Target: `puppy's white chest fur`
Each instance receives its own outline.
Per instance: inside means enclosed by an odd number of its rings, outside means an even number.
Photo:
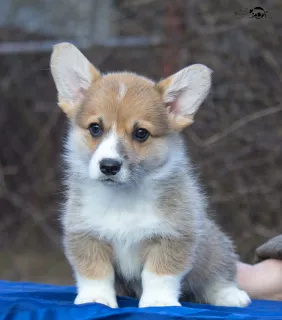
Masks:
[[[140,277],[142,267],[141,254],[141,247],[139,243],[132,244],[128,246],[121,242],[114,242],[113,245],[114,252],[116,264],[119,272],[123,275],[124,278],[128,280],[141,278]]]
[[[114,252],[116,263],[121,272],[126,278],[131,279],[140,275],[141,265],[141,258],[140,254],[142,241],[157,235],[167,235],[173,232],[162,215],[158,212],[156,204],[154,192],[151,190],[141,190],[137,193],[127,194],[126,192],[100,186],[88,191],[82,195],[82,208],[77,214],[76,222],[69,225],[73,232],[85,232],[99,238],[103,239],[112,244]]]

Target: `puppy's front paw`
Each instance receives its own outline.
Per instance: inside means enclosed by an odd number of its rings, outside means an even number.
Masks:
[[[245,291],[241,290],[235,286],[231,286],[229,287],[222,288],[215,292],[214,291],[214,296],[210,299],[211,303],[218,306],[241,307],[245,307],[251,303],[251,300]]]
[[[181,305],[178,301],[178,300],[172,297],[164,297],[150,296],[146,295],[148,296],[142,296],[140,300],[139,305],[140,308],[149,307],[154,307],[173,306],[181,306]]]
[[[79,294],[78,294],[74,302],[75,304],[80,305],[78,304],[93,303],[99,303],[108,306],[112,308],[118,308],[116,297],[110,296],[108,296],[102,293],[96,293],[98,294],[93,293],[91,294],[87,293],[85,294],[81,293]]]

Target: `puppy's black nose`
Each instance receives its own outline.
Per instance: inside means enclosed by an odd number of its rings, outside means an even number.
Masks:
[[[100,169],[103,174],[108,175],[116,175],[120,170],[121,166],[121,162],[117,160],[109,158],[106,158],[100,161]]]

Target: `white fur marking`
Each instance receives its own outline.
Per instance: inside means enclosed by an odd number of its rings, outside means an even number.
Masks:
[[[108,277],[104,279],[100,280],[94,280],[88,279],[82,276],[77,274],[76,277],[78,289],[78,294],[74,302],[75,304],[94,303],[94,302],[103,304],[113,308],[118,308],[114,286],[114,275],[112,274]]]
[[[105,158],[109,158],[119,160],[121,160],[120,156],[117,151],[118,137],[115,132],[114,129],[108,136],[103,139],[97,149],[94,153],[91,160],[90,159],[89,170],[89,174],[90,178],[95,179],[103,175],[100,170],[100,166],[99,164],[101,160]]]
[[[181,305],[178,300],[180,294],[180,290],[182,275],[158,275],[149,271],[145,269],[142,273],[142,279],[143,293],[139,303],[139,307],[167,306],[179,306]]]
[[[141,269],[142,265],[141,261],[140,246],[138,243],[134,244],[126,245],[126,243],[118,241],[115,241],[113,244],[114,253],[116,257],[117,263],[121,273],[124,277],[125,279],[129,280],[136,279],[140,279]]]
[[[156,194],[154,189],[147,186],[143,188],[137,193],[133,191],[111,188],[101,185],[93,185],[92,188],[85,189],[81,199],[83,206],[76,214],[76,223],[71,223],[67,225],[69,232],[80,232],[93,233],[108,241],[118,242],[129,247],[134,244],[138,243],[144,239],[149,238],[155,235],[168,236],[177,236],[169,224],[165,224],[161,216],[157,214],[157,210],[155,202]]]
[[[214,305],[219,306],[240,307],[244,307],[250,304],[251,301],[249,297],[245,291],[239,289],[236,285],[237,284],[230,283],[229,285],[225,284],[225,285],[221,284],[209,288],[206,293],[206,298],[208,302]]]
[[[125,84],[124,83],[120,83],[119,91],[118,96],[118,100],[121,101],[122,101],[122,100],[124,97],[127,91],[127,88]]]

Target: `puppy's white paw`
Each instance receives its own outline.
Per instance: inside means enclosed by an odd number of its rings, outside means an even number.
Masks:
[[[88,294],[79,293],[81,294],[78,294],[74,302],[76,305],[88,303],[99,303],[108,306],[112,308],[118,308],[116,297],[108,296],[101,294],[93,294],[86,293]]]
[[[112,308],[117,308],[118,306],[116,298],[116,295],[114,287],[114,275],[109,273],[109,276],[103,279],[99,280],[89,279],[79,274],[76,275],[78,287],[78,294],[74,302],[76,304],[94,303],[98,303],[103,304]]]
[[[143,292],[139,304],[139,308],[150,307],[177,306],[181,306],[178,300],[180,293],[180,286],[182,275],[160,275],[151,271],[144,269],[142,273],[142,280]]]
[[[241,307],[245,307],[251,303],[251,300],[248,295],[245,291],[241,290],[235,286],[232,286],[228,287],[224,287],[214,292],[214,296],[210,297],[209,301],[213,304],[217,306]]]

